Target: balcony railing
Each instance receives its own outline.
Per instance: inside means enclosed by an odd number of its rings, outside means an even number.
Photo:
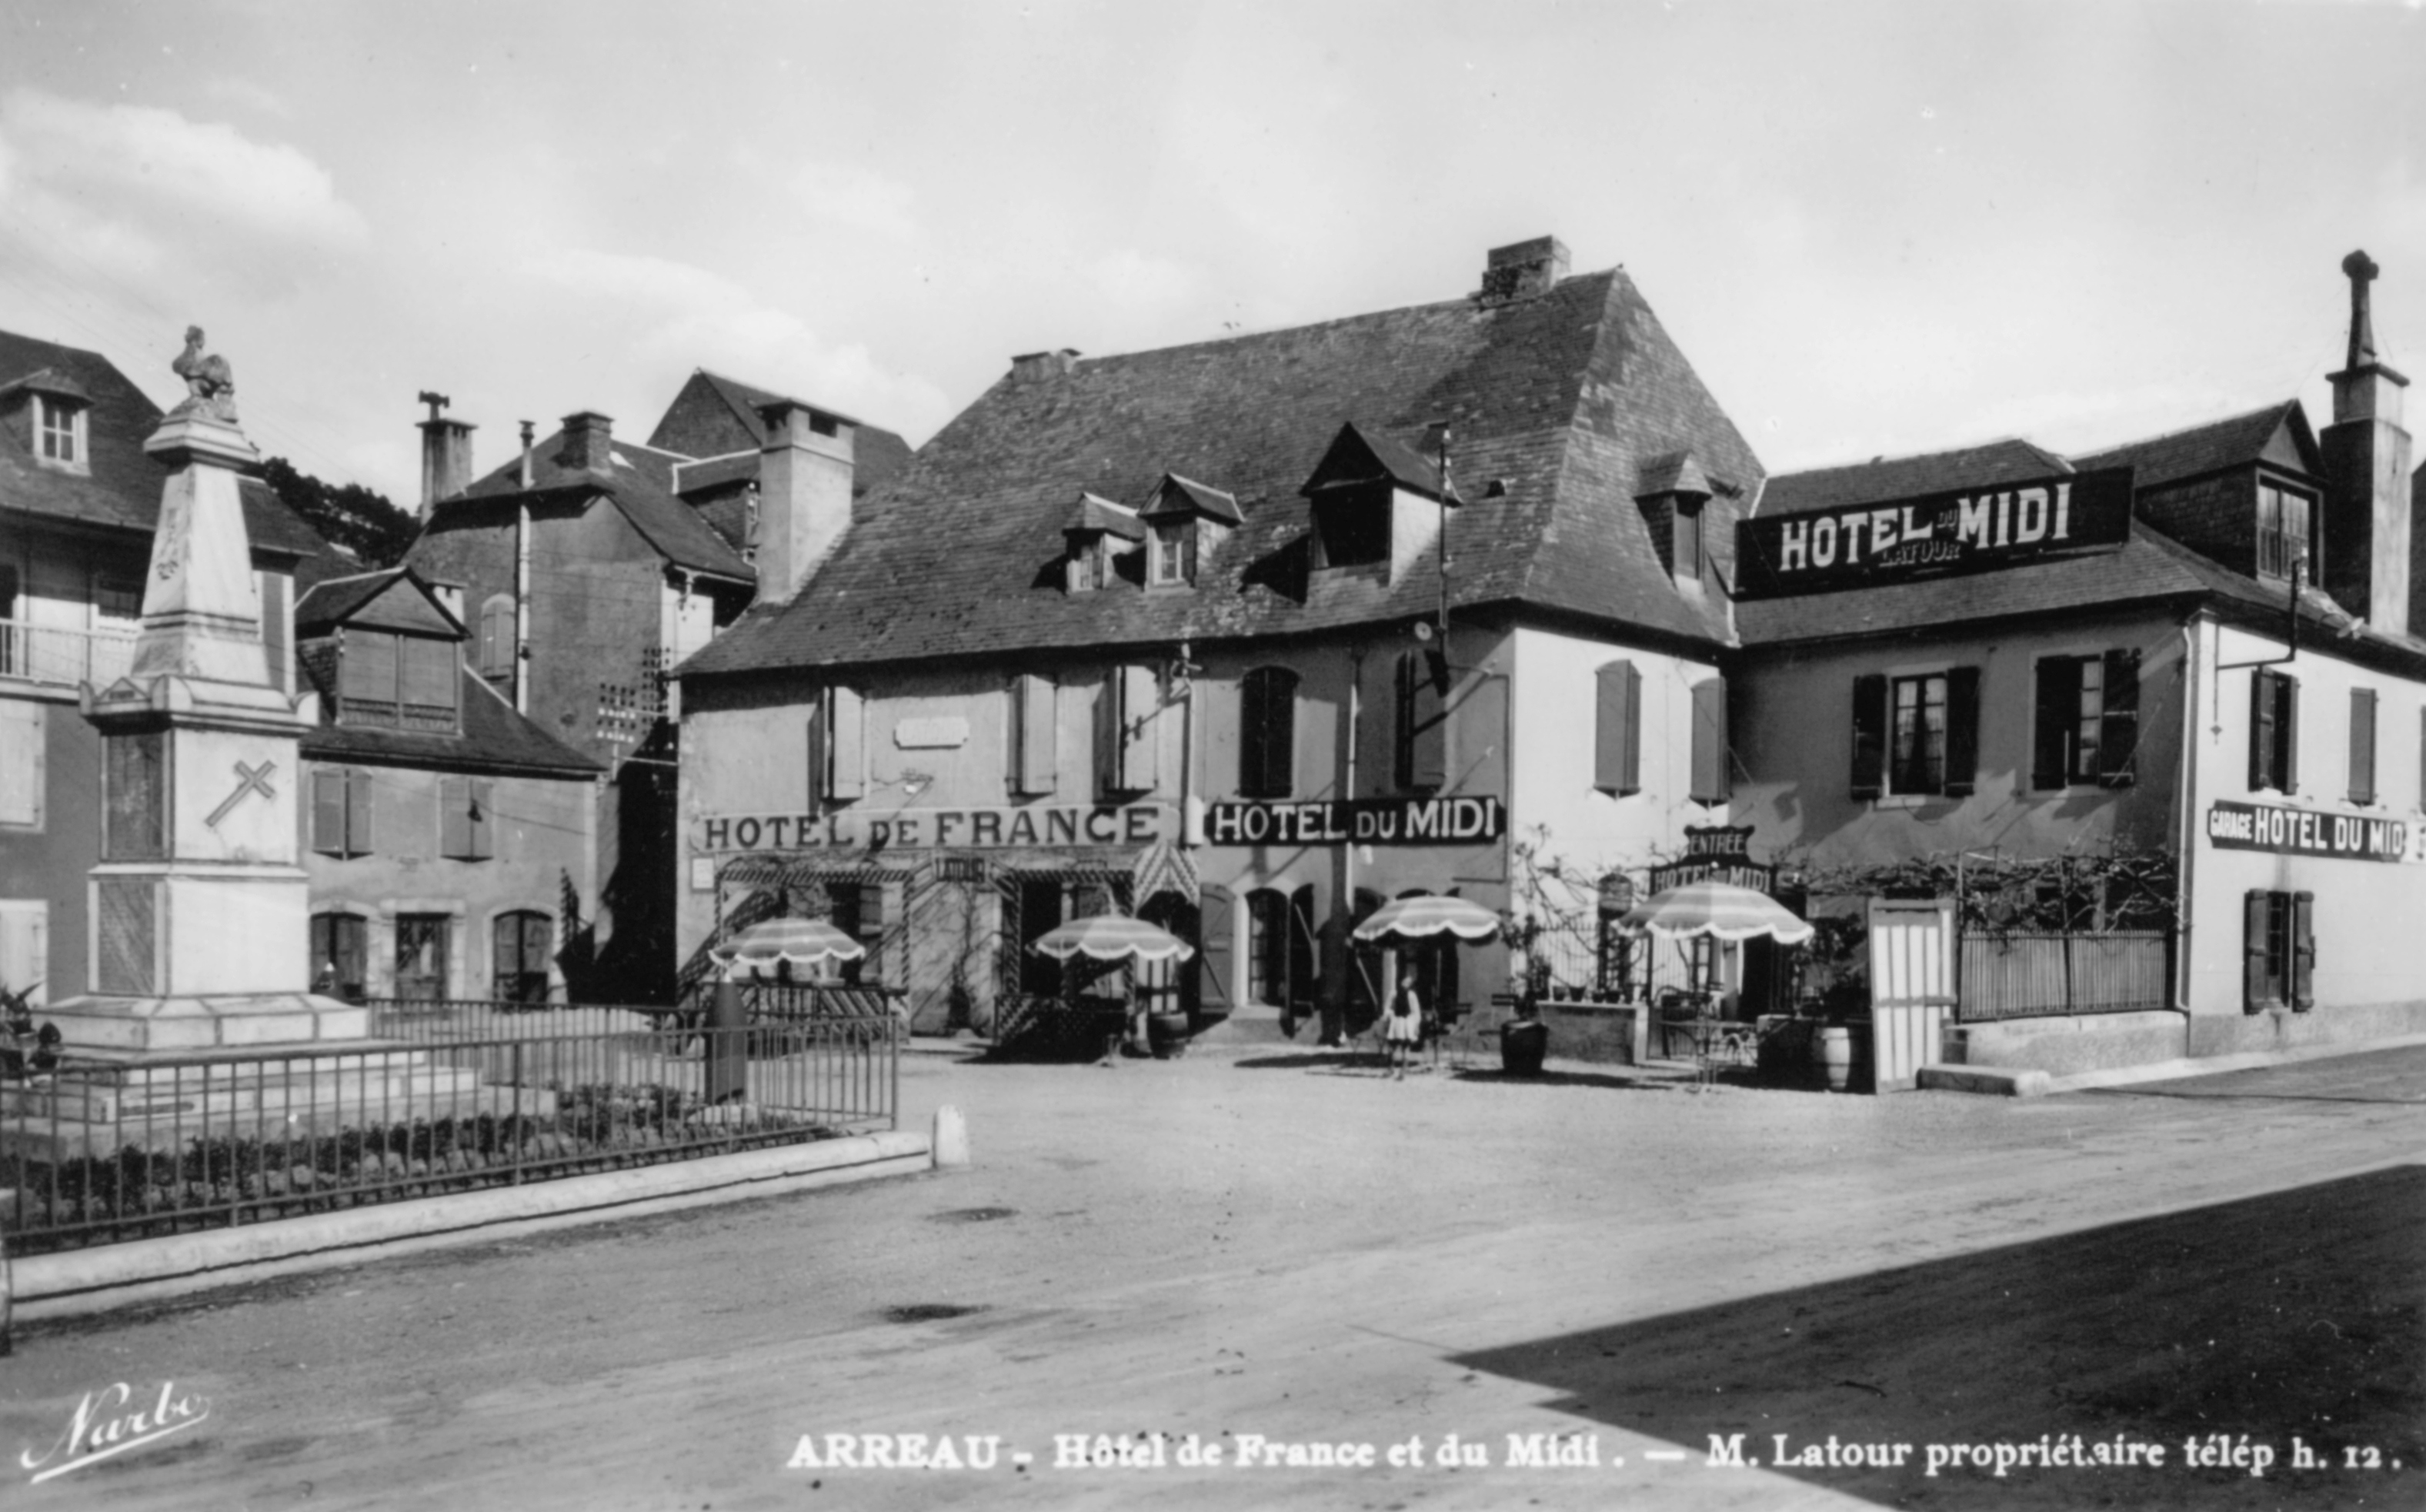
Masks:
[[[0,675],[73,686],[83,682],[104,687],[127,674],[131,669],[137,635],[133,631],[58,628],[0,619]]]

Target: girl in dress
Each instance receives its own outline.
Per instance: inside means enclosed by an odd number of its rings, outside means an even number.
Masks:
[[[1415,965],[1411,962],[1401,966],[1399,984],[1383,1021],[1383,1039],[1388,1053],[1388,1065],[1398,1080],[1403,1081],[1412,1050],[1420,1040],[1423,1011],[1416,985],[1417,974]]]

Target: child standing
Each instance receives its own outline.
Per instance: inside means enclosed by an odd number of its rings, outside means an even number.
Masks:
[[[1417,989],[1417,971],[1411,961],[1401,967],[1398,987],[1392,998],[1383,1023],[1383,1038],[1389,1056],[1388,1064],[1398,1081],[1404,1081],[1407,1062],[1415,1046],[1419,1042],[1423,1018],[1422,1003]]]

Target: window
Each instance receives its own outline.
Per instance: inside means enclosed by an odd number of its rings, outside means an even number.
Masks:
[[[165,733],[151,733],[105,737],[105,822],[103,857],[114,861],[158,859],[167,854],[168,751]]]
[[[1438,789],[1446,783],[1448,763],[1445,697],[1446,662],[1435,663],[1437,653],[1403,652],[1397,663],[1394,780],[1398,789],[1420,790]]]
[[[2353,689],[2350,697],[2349,758],[2349,799],[2353,804],[2369,805],[2375,803],[2377,695],[2372,689]]]
[[[809,722],[808,745],[811,768],[809,789],[813,807],[819,802],[849,802],[865,795],[865,703],[855,689],[836,685],[822,691]]]
[[[2288,1007],[2304,1012],[2314,1005],[2313,974],[2316,957],[2313,923],[2313,893],[2252,890],[2245,895],[2244,939],[2244,1010],[2253,1013]]]
[[[347,724],[450,732],[457,727],[457,645],[449,641],[349,628],[345,632],[340,652],[340,722]]]
[[[549,996],[549,966],[552,959],[552,921],[546,914],[533,910],[516,910],[498,915],[493,925],[493,995],[500,1001],[544,1003]]]
[[[478,622],[477,668],[482,675],[495,681],[509,679],[513,672],[517,642],[514,606],[510,594],[497,593],[484,600]]]
[[[139,577],[122,577],[107,573],[99,573],[94,576],[91,591],[97,629],[133,631],[139,627],[142,613],[143,585]]]
[[[2128,786],[2134,780],[2140,655],[2136,650],[2113,650],[2094,656],[2044,658],[2036,665],[2031,788],[2055,791],[2075,785]]]
[[[46,463],[81,469],[89,463],[87,419],[87,407],[48,395],[36,395],[39,459]]]
[[[1724,803],[1730,794],[1728,750],[1726,691],[1723,679],[1713,678],[1691,686],[1692,724],[1690,756],[1691,800],[1709,805]]]
[[[1858,799],[1876,799],[1888,794],[1967,796],[1976,790],[1981,668],[1965,666],[1941,672],[1891,677],[1879,673],[1855,677],[1853,691],[1852,795]]]
[[[1156,786],[1156,746],[1154,716],[1157,706],[1157,681],[1155,669],[1140,663],[1113,668],[1107,675],[1097,701],[1097,783],[1100,795],[1108,797],[1151,791]]]
[[[310,921],[311,977],[314,992],[359,1003],[366,997],[367,921],[359,916],[340,913],[323,913],[313,916]]]
[[[1311,1002],[1318,991],[1318,955],[1312,918],[1314,889],[1308,886],[1287,895],[1275,888],[1259,889],[1247,895],[1248,918],[1247,1001],[1283,1007]]]
[[[1264,667],[1249,671],[1240,683],[1240,754],[1238,791],[1246,797],[1285,797],[1292,794],[1294,772],[1294,718],[1299,675],[1285,668]]]
[[[2298,686],[2295,678],[2268,668],[2257,668],[2253,674],[2249,786],[2253,791],[2272,789],[2289,795],[2297,789]]]
[[[1935,793],[1943,790],[1947,722],[1947,678],[1939,675],[1894,678],[1892,685],[1892,725],[1890,757],[1890,782],[1894,791],[1905,793]]]
[[[1157,522],[1152,527],[1153,549],[1151,582],[1156,585],[1190,584],[1195,577],[1197,554],[1197,532],[1192,518],[1178,521]]]
[[[357,856],[372,853],[371,773],[357,769],[323,768],[312,772],[312,846],[318,853],[342,857]]]
[[[493,855],[493,779],[443,776],[440,783],[441,854],[453,860],[486,860]]]
[[[1613,661],[1596,670],[1595,747],[1593,786],[1618,797],[1640,790],[1641,704],[1641,675],[1631,661]]]
[[[438,914],[403,914],[396,917],[395,997],[407,1000],[439,1000],[449,997],[449,951],[452,918]]]
[[[43,824],[44,767],[46,721],[45,706],[36,701],[0,700],[0,825],[38,829]]]
[[[1679,581],[1697,584],[1702,580],[1704,554],[1702,504],[1700,500],[1678,494],[1674,500],[1673,552],[1674,576]]]
[[[2289,578],[2295,562],[2315,561],[2314,515],[2312,502],[2306,496],[2262,481],[2258,493],[2257,564],[2261,576]],[[2313,569],[2302,575],[2313,580]]]
[[[880,971],[881,944],[884,932],[884,896],[882,883],[832,882],[827,884],[830,923],[861,944],[866,954],[858,960],[834,964],[834,971],[846,982],[853,984],[876,980]]]
[[[1011,723],[1008,744],[1011,755],[1010,789],[1016,795],[1046,794],[1055,791],[1058,762],[1058,729],[1054,681],[1048,676],[1022,673],[1011,680],[1008,702]]]
[[[1311,506],[1318,567],[1345,567],[1375,564],[1387,561],[1390,549],[1393,497],[1387,486],[1380,488],[1361,487],[1326,489],[1315,497]]]
[[[1105,587],[1107,574],[1108,538],[1097,535],[1076,546],[1068,563],[1067,588],[1070,593],[1091,592]]]

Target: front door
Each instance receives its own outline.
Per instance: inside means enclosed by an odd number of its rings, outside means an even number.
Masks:
[[[446,915],[399,915],[396,925],[396,996],[404,1000],[438,1000],[447,997],[449,928],[452,919]]]

